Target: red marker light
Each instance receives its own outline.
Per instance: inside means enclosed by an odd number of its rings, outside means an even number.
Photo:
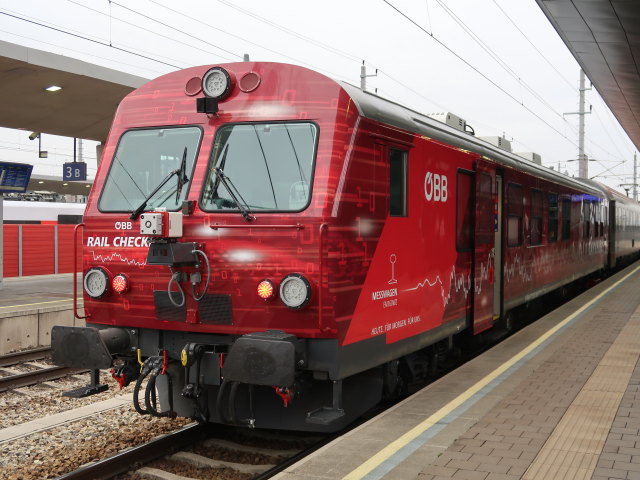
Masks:
[[[114,291],[119,294],[123,294],[128,290],[129,286],[129,281],[127,277],[123,274],[119,274],[114,276],[112,280],[112,287]]]
[[[272,281],[264,279],[260,282],[257,287],[257,293],[259,297],[266,301],[274,298],[276,289]]]

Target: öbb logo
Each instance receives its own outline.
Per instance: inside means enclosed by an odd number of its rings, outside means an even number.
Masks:
[[[425,176],[424,185],[424,190],[426,201],[446,202],[448,198],[448,180],[445,175],[435,174],[431,172],[427,172]]]

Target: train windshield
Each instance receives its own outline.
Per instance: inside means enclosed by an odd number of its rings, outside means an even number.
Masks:
[[[180,169],[184,156],[186,177],[190,179],[202,133],[199,127],[177,127],[127,131],[122,135],[105,182],[99,205],[100,211],[121,212],[130,212],[138,208],[151,193],[174,171]],[[173,210],[179,208],[186,197],[189,182],[180,190],[178,179],[179,175],[174,175],[148,200],[145,210],[161,207]]]
[[[242,210],[233,198],[236,197],[249,211],[300,211],[306,208],[310,201],[310,191],[316,147],[317,127],[314,123],[300,123],[242,124],[222,126],[217,132],[201,203],[202,210],[225,210],[237,211]],[[228,187],[235,191],[229,192]]]

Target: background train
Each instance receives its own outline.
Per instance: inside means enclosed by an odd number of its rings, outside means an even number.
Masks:
[[[77,224],[82,222],[82,218],[86,204],[76,203],[45,201],[34,201],[12,200],[4,199],[2,211],[4,224]]]
[[[460,337],[471,337],[506,321],[513,308],[567,284],[611,268],[638,255],[639,204],[595,182],[572,179],[507,152],[464,131],[302,67],[273,63],[247,62],[185,69],[153,80],[127,96],[118,108],[86,210],[82,240],[86,328],[55,327],[51,335],[56,363],[89,368],[113,368],[113,376],[122,385],[135,381],[134,406],[141,413],[270,428],[328,431],[338,429],[407,383],[428,375],[441,352],[452,347]]]

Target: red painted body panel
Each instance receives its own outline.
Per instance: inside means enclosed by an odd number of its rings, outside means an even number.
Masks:
[[[587,236],[584,232],[584,219],[580,216],[583,199],[593,200],[601,212],[608,203],[604,199],[585,194],[576,189],[547,182],[516,171],[507,171],[505,175],[505,184],[512,182],[524,186],[524,214],[523,223],[526,228],[529,224],[531,212],[530,193],[531,189],[540,189],[543,193],[542,241],[540,245],[531,245],[530,235],[526,235],[520,247],[506,247],[504,257],[504,295],[506,308],[528,301],[536,290],[549,285],[556,285],[560,282],[578,278],[604,267],[606,259],[606,248],[608,239],[606,233],[607,220],[603,218],[604,226],[601,235],[596,235],[593,227]],[[571,198],[571,232],[569,240],[562,240],[562,224],[565,219],[563,211],[559,212],[559,222],[558,241],[549,243],[548,238],[548,192],[558,193],[560,199]]]
[[[139,372],[135,351],[146,360],[140,380],[165,360],[172,380],[174,408],[181,415],[215,422],[248,424],[260,427],[330,431],[341,427],[405,383],[424,379],[435,367],[440,353],[455,344],[457,333],[479,334],[489,328],[510,309],[615,263],[620,254],[640,252],[636,238],[640,209],[591,182],[572,179],[536,165],[411,110],[297,66],[247,62],[220,66],[238,80],[250,71],[255,89],[246,93],[237,88],[217,104],[217,115],[196,112],[197,82],[211,67],[196,67],[161,76],[128,95],[118,108],[86,209],[81,237],[83,272],[98,266],[106,270],[110,279],[124,273],[131,287],[122,294],[109,292],[95,299],[83,294],[88,329],[55,328],[54,353],[63,364],[103,367],[115,357],[122,362],[115,375],[122,381],[132,380]],[[110,169],[138,196],[155,190],[151,175],[178,167],[174,148],[180,148],[184,165],[196,158],[183,193],[194,208],[183,215],[183,232],[174,247],[188,257],[194,248],[204,253],[211,264],[207,295],[198,300],[205,282],[195,278],[195,291],[181,274],[208,273],[204,263],[187,267],[182,260],[160,265],[171,240],[149,247],[150,237],[140,234],[141,219],[130,220],[131,211],[101,212],[99,206],[135,209],[140,200],[129,201],[126,187],[114,189]],[[268,178],[273,204],[254,196],[254,220],[229,209],[246,202],[222,198],[216,183],[205,185],[228,166],[251,196],[260,188],[256,180]],[[304,304],[298,309],[287,308],[279,298],[264,301],[257,293],[257,284],[268,278],[278,288],[286,274],[304,275],[311,288],[299,287]],[[315,164],[301,162],[291,132],[282,123],[309,123],[310,136],[299,144],[308,157],[315,132]],[[299,211],[266,212],[287,189],[295,204],[306,182],[311,202]],[[67,348],[76,336],[99,346],[78,360],[75,348]],[[166,292],[169,285],[174,292],[178,281],[185,290],[186,306],[172,305]],[[157,149],[170,137],[194,138],[199,130],[202,136],[196,153],[195,140]],[[121,147],[139,168],[128,171],[114,155]],[[235,133],[254,132],[260,149],[251,150]],[[294,182],[272,180],[272,172],[294,168]],[[608,228],[615,218],[612,199],[624,206],[617,228]],[[251,169],[253,152],[266,165],[265,175]],[[265,136],[278,130],[290,136],[285,145]],[[272,386],[293,399],[286,410]],[[143,136],[149,142],[135,148],[126,143]],[[172,389],[155,383],[160,399]],[[96,332],[93,326],[123,327]],[[261,138],[270,145],[269,162]],[[167,133],[169,127],[191,127]],[[103,187],[108,200],[100,204]],[[213,173],[212,156],[220,169]],[[146,181],[143,189],[133,177]]]
[[[131,292],[122,297],[113,295],[96,301],[85,297],[85,306],[91,322],[152,328],[157,328],[152,300],[153,290],[165,290],[170,277],[167,267],[146,265],[147,246],[115,248],[116,237],[137,237],[138,222],[134,221],[131,229],[115,232],[115,222],[128,222],[128,214],[100,213],[97,208],[98,198],[120,135],[129,128],[180,124],[199,125],[204,133],[188,195],[189,200],[198,201],[210,154],[216,128],[226,123],[310,119],[319,125],[319,139],[311,205],[300,214],[259,214],[252,224],[258,228],[211,228],[212,225],[248,227],[247,222],[237,213],[206,213],[197,208],[193,215],[185,218],[183,241],[199,242],[212,263],[212,279],[208,292],[232,295],[233,325],[205,325],[197,318],[194,301],[187,300],[187,323],[162,322],[162,328],[182,330],[240,334],[271,328],[283,329],[303,337],[329,337],[336,334],[331,320],[332,308],[328,307],[321,326],[318,298],[322,293],[319,283],[320,246],[319,242],[320,226],[328,221],[342,155],[348,148],[357,111],[344,91],[335,83],[316,73],[296,67],[275,68],[270,64],[234,64],[226,67],[238,75],[251,69],[262,76],[261,87],[248,95],[236,89],[230,98],[221,103],[219,115],[208,119],[207,115],[196,113],[195,99],[182,93],[187,79],[203,74],[208,68],[199,67],[170,74],[137,90],[123,101],[116,115],[85,215],[84,268],[102,264],[111,274],[126,273],[131,279]],[[254,291],[260,280],[270,278],[279,281],[290,272],[304,273],[313,286],[314,302],[303,311],[291,311],[278,302],[265,303]],[[105,238],[101,246],[87,246],[87,237]],[[301,224],[303,228],[277,228],[277,226]],[[299,85],[295,91],[291,85]]]
[[[100,264],[112,274],[125,273],[131,280],[131,290],[124,295],[110,294],[98,301],[85,296],[85,308],[92,323],[235,335],[275,328],[306,338],[338,338],[342,346],[383,335],[388,345],[459,319],[472,320],[473,292],[499,304],[502,298],[492,298],[494,269],[499,269],[504,280],[504,304],[512,307],[568,276],[579,276],[605,266],[607,235],[583,237],[580,216],[581,192],[490,161],[486,168],[491,176],[502,175],[504,189],[512,181],[524,188],[523,245],[504,248],[501,263],[494,265],[494,250],[458,251],[456,247],[456,175],[460,169],[474,173],[480,155],[360,116],[357,105],[339,84],[305,68],[270,63],[241,63],[222,65],[237,77],[250,70],[262,76],[259,88],[247,94],[236,88],[212,117],[196,112],[195,98],[184,93],[187,80],[204,75],[209,67],[196,67],[165,75],[130,94],[119,107],[104,152],[85,215],[83,270]],[[230,123],[310,119],[319,126],[319,137],[310,207],[299,213],[258,213],[256,222],[248,223],[237,213],[206,213],[198,208],[184,219],[184,242],[197,242],[211,260],[212,275],[208,293],[227,294],[232,297],[233,321],[228,325],[213,325],[198,317],[197,303],[187,294],[187,322],[157,321],[154,309],[153,291],[165,290],[171,275],[166,267],[146,265],[147,245],[138,232],[138,221],[129,222],[127,213],[101,213],[96,205],[121,134],[132,128],[196,124],[203,134],[187,199],[198,202],[217,127]],[[527,235],[530,212],[529,200],[532,187],[571,196],[574,207],[571,241],[547,242],[548,206],[544,199],[542,245],[531,246]],[[265,302],[256,295],[256,286],[264,277],[278,282],[291,271],[306,275],[312,286],[312,300],[308,307],[297,311],[289,310],[278,301]],[[408,151],[407,217],[389,217],[389,164],[387,158],[389,148]],[[491,309],[485,305],[482,320],[476,327],[476,333],[491,326]],[[113,228],[121,221],[130,226],[123,230]],[[599,205],[607,206],[603,199],[596,199]],[[427,184],[437,177],[439,184]]]

